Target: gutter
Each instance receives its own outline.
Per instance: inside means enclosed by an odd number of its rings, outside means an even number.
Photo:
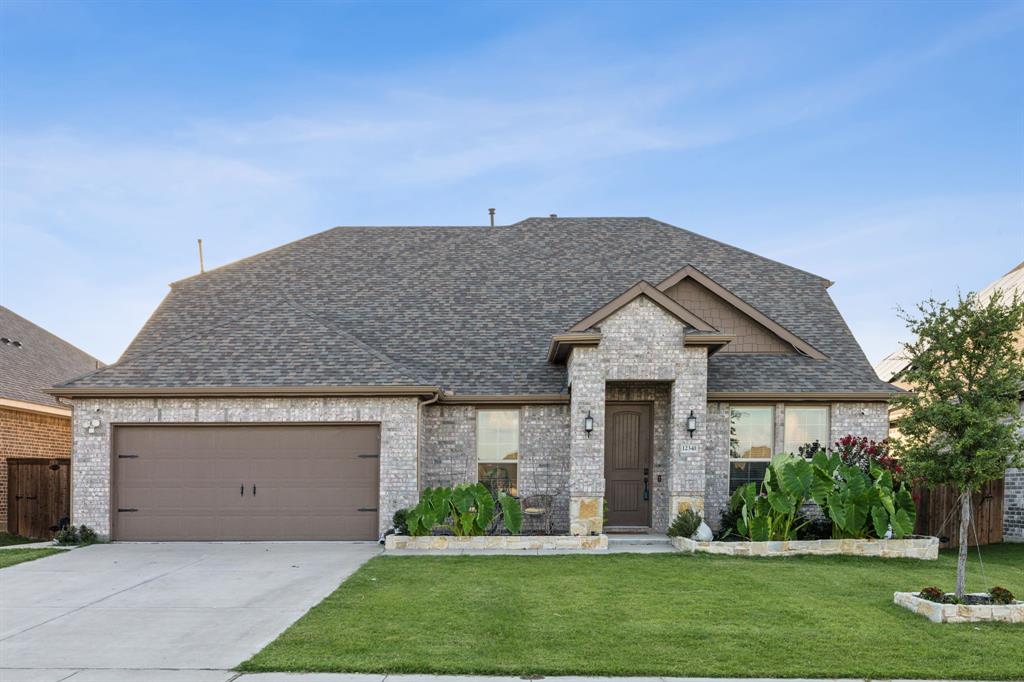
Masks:
[[[50,389],[45,392],[56,397],[154,397],[247,397],[252,396],[275,397],[312,397],[335,396],[368,397],[396,396],[431,397],[440,395],[442,391],[441,387],[424,385],[410,386],[379,385],[377,386],[282,386],[278,387],[254,386],[164,387],[59,387]]]

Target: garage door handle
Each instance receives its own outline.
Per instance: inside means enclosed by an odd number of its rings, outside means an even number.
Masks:
[[[136,512],[139,510],[136,508],[118,508],[117,512]]]
[[[360,454],[356,456],[359,458],[379,458],[379,454]]]
[[[253,484],[252,489],[252,495],[255,496],[256,494],[256,488],[255,484]]]
[[[359,508],[358,511],[361,512],[377,512],[379,508]]]
[[[244,496],[244,484],[241,484],[240,487],[240,496]]]

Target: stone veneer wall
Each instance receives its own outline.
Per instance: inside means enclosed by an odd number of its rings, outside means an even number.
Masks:
[[[536,494],[545,494],[554,496],[553,527],[557,532],[566,532],[569,527],[568,471],[569,467],[569,407],[565,405],[531,405],[496,408],[478,408],[474,406],[428,405],[423,410],[423,418],[420,463],[420,488],[477,481],[478,469],[476,463],[476,413],[478,409],[518,409],[520,418],[518,480],[518,490],[521,498]]]
[[[74,523],[90,525],[104,538],[110,535],[111,447],[112,423],[312,423],[377,422],[381,428],[380,477],[380,530],[390,527],[392,514],[398,509],[417,502],[417,426],[418,398],[359,398],[325,397],[321,398],[91,399],[75,399],[73,420],[72,517]],[[83,420],[98,418],[101,424],[92,435],[83,428]]]
[[[848,403],[834,403],[831,410],[830,421],[831,445],[837,440],[848,434],[860,437],[865,436],[873,440],[879,441],[888,437],[889,425],[888,404],[884,402],[850,402]]]
[[[1008,468],[1005,473],[1004,480],[1003,525],[1003,537],[1007,540],[1024,542],[1024,468]],[[1024,416],[1024,401],[1020,402],[1020,411]]]
[[[599,533],[603,525],[601,507],[605,491],[604,472],[604,410],[608,382],[671,382],[669,428],[670,450],[667,477],[668,519],[683,507],[692,506],[703,512],[705,476],[704,449],[707,399],[707,350],[703,347],[685,347],[685,327],[679,320],[645,297],[641,296],[600,323],[602,338],[597,347],[575,347],[567,364],[568,379],[571,389],[570,458],[571,533],[579,534]],[[691,438],[684,428],[690,409],[697,415],[698,428]],[[594,431],[589,437],[583,429],[583,421],[588,412],[595,418]]]
[[[1011,468],[1006,470],[1004,481],[1003,526],[1004,539],[1024,542],[1024,468]]]

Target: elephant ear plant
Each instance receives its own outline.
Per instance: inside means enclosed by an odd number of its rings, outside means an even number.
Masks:
[[[736,527],[739,534],[752,541],[785,540],[795,539],[799,529],[807,523],[799,512],[809,495],[814,478],[811,463],[802,457],[784,454],[774,456],[766,471],[759,495],[756,483],[749,483],[736,490],[730,503],[737,515]]]
[[[490,531],[497,532],[502,525],[511,535],[520,532],[523,517],[520,505],[516,499],[502,492],[496,501],[490,491],[481,483],[457,485],[453,488],[441,487],[424,489],[418,504],[406,512],[406,523],[410,536],[430,535],[436,527],[446,528],[457,536],[469,536],[484,535]]]
[[[895,489],[892,474],[873,460],[866,463],[866,471],[859,466],[844,463],[839,453],[829,453],[819,450],[813,455],[812,464],[814,478],[811,488],[811,497],[833,522],[833,536],[837,538],[885,538],[891,529],[893,538],[901,538],[913,532],[916,514],[912,495],[904,483]]]

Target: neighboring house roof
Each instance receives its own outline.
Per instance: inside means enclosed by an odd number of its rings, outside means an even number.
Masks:
[[[0,306],[0,399],[41,405],[66,407],[44,392],[55,384],[94,370],[102,364],[95,358],[15,313],[6,307]]]
[[[67,384],[66,389],[175,388],[233,385],[244,386],[434,385],[459,395],[554,394],[566,391],[565,366],[547,360],[552,337],[565,333],[640,281],[662,282],[689,264],[783,330],[820,352],[821,360],[795,353],[718,353],[709,360],[708,391],[795,392],[868,392],[885,390],[826,291],[829,282],[821,277],[649,218],[533,218],[505,227],[339,227],[177,282],[117,364]]]
[[[1001,291],[1005,297],[1012,297],[1015,293],[1024,298],[1024,261],[977,293],[978,300],[983,303],[987,302],[996,291]],[[898,379],[910,364],[905,351],[901,348],[885,357],[874,366],[877,376],[884,381],[890,382]],[[1024,329],[1020,335],[1024,339]]]

